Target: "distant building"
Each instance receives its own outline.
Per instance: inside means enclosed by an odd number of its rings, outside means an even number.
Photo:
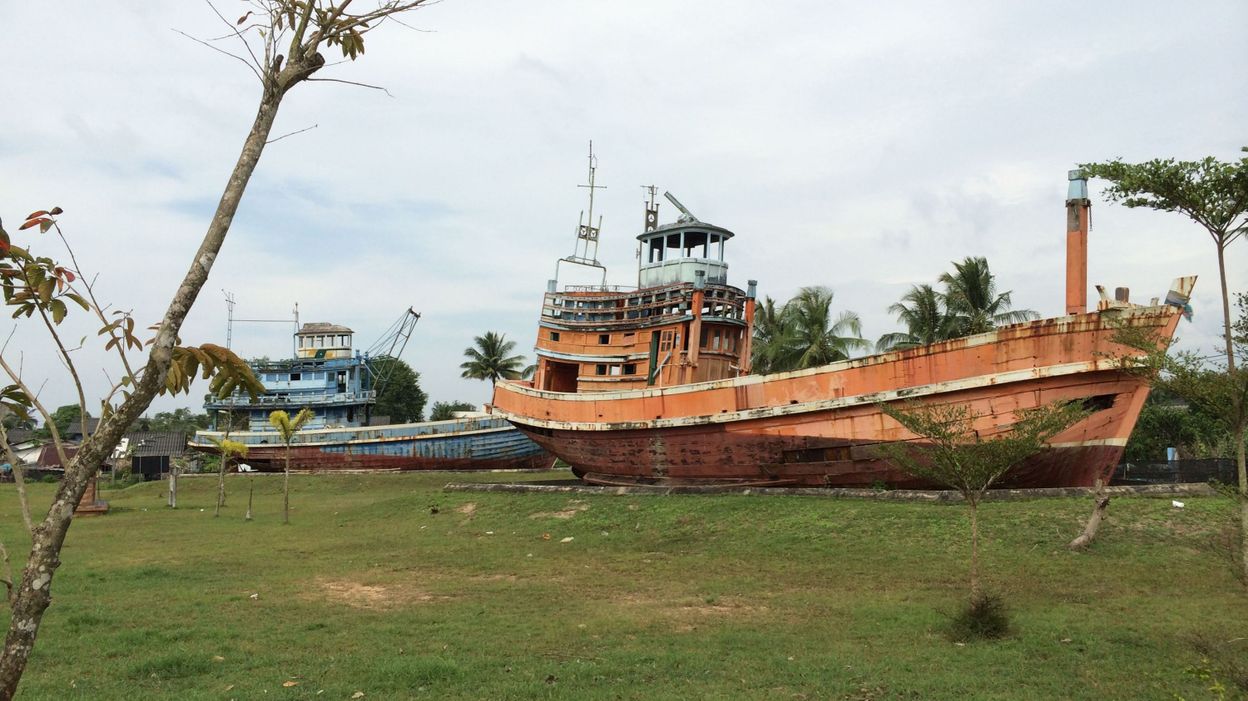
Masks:
[[[175,432],[133,432],[126,434],[113,453],[114,459],[122,462],[129,459],[131,474],[141,474],[147,480],[159,479],[169,472],[173,460],[182,456],[186,450],[188,433]]]

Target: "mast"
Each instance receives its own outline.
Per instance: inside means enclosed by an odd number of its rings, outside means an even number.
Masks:
[[[597,226],[593,224],[594,195],[596,189],[606,189],[606,186],[596,185],[596,174],[597,160],[593,153],[591,139],[589,143],[588,166],[588,183],[577,187],[589,189],[588,218],[585,210],[582,210],[578,224],[576,241],[573,254],[557,260],[555,279],[550,282],[557,285],[560,262],[568,262],[572,264],[596,268],[602,270],[602,280],[600,284],[605,285],[606,269],[596,258],[602,219],[600,214]]]

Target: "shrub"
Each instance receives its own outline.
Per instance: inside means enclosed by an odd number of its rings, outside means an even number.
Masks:
[[[951,629],[953,639],[958,641],[991,640],[1003,638],[1009,634],[1011,628],[1007,609],[1001,596],[989,593],[980,593],[968,603],[960,613],[953,618]]]

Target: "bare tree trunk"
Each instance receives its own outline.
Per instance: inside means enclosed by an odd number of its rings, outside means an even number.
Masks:
[[[51,602],[51,582],[60,563],[59,554],[72,521],[74,510],[90,482],[128,427],[145,410],[159,390],[164,386],[181,326],[203,286],[218,255],[247,184],[259,160],[285,92],[325,64],[319,53],[304,55],[291,56],[283,69],[278,62],[264,72],[265,82],[258,112],[202,242],[160,324],[145,366],[135,379],[131,395],[113,412],[104,417],[95,433],[85,439],[76,455],[70,460],[46,518],[34,528],[31,550],[12,606],[10,623],[0,660],[0,701],[9,701],[15,694],[36,639],[44,613]]]
[[[11,463],[16,489],[18,495],[23,521],[28,533],[33,533],[34,529],[33,521],[30,512],[29,503],[25,483],[24,469],[15,458]]]
[[[1246,465],[1245,444],[1245,428],[1241,425],[1235,432],[1238,486],[1238,492],[1240,511],[1240,560],[1243,583],[1248,587],[1248,465]]]
[[[971,520],[971,552],[970,575],[971,601],[978,601],[980,594],[979,567],[979,536],[977,512],[978,505],[977,500],[968,500]]]
[[[1110,497],[1105,493],[1104,482],[1098,478],[1096,482],[1095,504],[1093,512],[1089,518],[1082,533],[1069,543],[1068,548],[1076,550],[1081,549],[1089,545],[1095,537],[1109,505]]]
[[[226,495],[225,486],[225,475],[228,457],[223,450],[218,474],[218,491],[216,504],[214,512],[214,517],[219,517],[221,509],[225,504]]]
[[[248,477],[249,488],[248,502],[244,520],[248,521],[252,520],[253,514],[254,479],[254,477]]]
[[[287,444],[286,451],[283,490],[283,497],[284,501],[283,508],[283,524],[289,524],[289,488],[290,466],[290,452],[289,444]]]
[[[24,524],[28,533],[33,533],[34,528],[25,486],[24,473],[21,463],[9,442],[7,430],[0,424],[0,441],[3,445],[5,454],[10,465],[14,478]]]
[[[179,469],[176,465],[171,465],[169,476],[169,483],[168,504],[169,508],[177,509],[177,481]]]
[[[1224,318],[1224,336],[1227,360],[1227,371],[1233,373],[1235,369],[1235,364],[1232,329],[1229,299],[1225,268],[1224,254],[1225,248],[1220,242],[1217,247],[1219,273],[1220,277],[1223,314]]]

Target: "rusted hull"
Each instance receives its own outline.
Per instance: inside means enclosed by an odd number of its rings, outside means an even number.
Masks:
[[[464,470],[539,469],[551,467],[554,457],[501,418],[487,417],[458,420],[351,429],[328,429],[297,434],[290,451],[291,469],[302,471],[362,470],[367,471]],[[282,471],[285,465],[285,448],[271,431],[231,433],[230,439],[248,444],[248,453],[241,461],[260,471]],[[217,432],[199,432],[190,444],[192,448],[206,452],[217,452],[209,437],[221,437]]]
[[[1170,307],[1155,307],[1116,314],[1084,314],[1017,325],[978,336],[796,372],[757,376],[660,389],[583,395],[543,392],[515,383],[499,383],[493,404],[543,448],[566,461],[589,480],[683,483],[757,481],[818,486],[888,485],[894,487],[928,487],[879,457],[879,445],[918,439],[882,412],[878,405],[911,402],[968,405],[977,416],[975,429],[984,436],[1009,430],[1017,411],[1058,401],[1082,401],[1094,413],[1050,441],[1050,447],[1004,476],[1001,487],[1090,486],[1112,474],[1149,391],[1143,378],[1117,370],[1119,358],[1134,352],[1111,341],[1118,323],[1148,328],[1167,338],[1173,334],[1179,314]]]

